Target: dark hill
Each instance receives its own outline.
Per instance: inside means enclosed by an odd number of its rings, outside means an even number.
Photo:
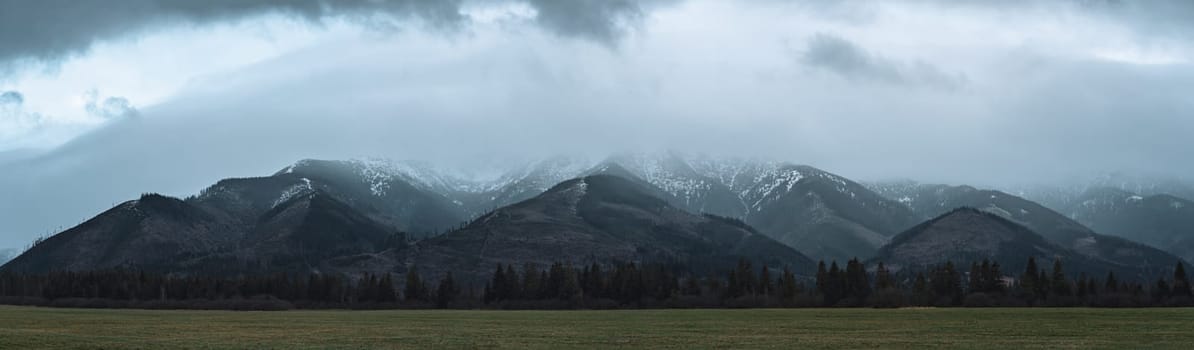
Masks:
[[[1167,251],[1190,261],[1194,259],[1194,202],[1170,195],[1162,194],[1144,196],[1114,188],[1095,188],[1085,192],[1067,211],[1074,219],[1088,225],[1096,231],[1141,242]]]
[[[898,199],[926,217],[938,216],[960,207],[972,207],[998,216],[1026,227],[1050,241],[1062,247],[1079,253],[1095,260],[1106,261],[1123,266],[1160,266],[1173,265],[1179,258],[1162,250],[1122,238],[1097,233],[1071,218],[1029,200],[999,191],[978,189],[968,186],[922,185],[903,186],[900,191],[883,191],[887,195]]]
[[[1034,257],[1040,261],[1061,260],[1068,273],[1075,274],[1081,272],[1094,276],[1102,276],[1111,270],[1123,278],[1135,278],[1143,280],[1160,276],[1167,272],[1177,259],[1140,266],[1122,264],[1089,256],[1051,242],[1027,227],[1007,219],[1002,216],[974,208],[959,208],[916,226],[896,236],[889,245],[882,247],[872,260],[884,262],[898,269],[905,268],[917,269],[950,261],[964,266],[983,259],[990,259],[1001,264],[1006,273],[1016,275],[1022,271],[1028,257]]]
[[[196,206],[178,199],[148,193],[137,200],[125,202],[75,227],[45,239],[4,266],[5,270],[40,272],[55,270],[87,270],[120,267],[135,267],[150,270],[167,271],[178,268],[178,260],[221,251],[240,237],[242,231],[223,213]]]

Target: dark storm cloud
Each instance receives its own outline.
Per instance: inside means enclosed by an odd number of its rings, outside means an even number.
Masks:
[[[891,59],[872,53],[845,39],[827,33],[818,33],[810,39],[806,49],[800,58],[804,64],[829,71],[851,80],[870,81],[901,85],[921,85],[944,89],[955,89],[962,86],[965,81],[964,77],[945,73],[933,65],[919,61],[905,62]]]
[[[210,0],[198,1],[172,0],[133,0],[111,1],[89,0],[0,0],[0,64],[0,68],[15,62],[50,63],[85,52],[96,43],[139,33],[166,26],[197,25],[235,21],[266,14],[282,14],[317,24],[331,17],[365,22],[377,21],[379,15],[394,19],[419,19],[438,27],[454,28],[468,20],[460,11],[463,4],[482,0]],[[610,44],[644,15],[644,6],[658,4],[664,1],[601,0],[526,0],[539,13],[535,21],[546,29],[563,36],[587,39]],[[522,2],[498,0],[489,3],[518,3]]]
[[[132,0],[112,1],[90,0],[0,0],[0,44],[0,64],[20,60],[53,61],[85,52],[96,42],[142,32],[158,26],[183,24],[198,25],[216,22],[236,20],[263,14],[280,13],[315,22],[331,16],[364,16],[376,12],[402,16],[419,17],[434,23],[448,25],[459,22],[463,18],[458,9],[460,0],[395,0],[385,1],[363,0],[224,0],[185,1],[181,0]]]
[[[586,38],[605,43],[611,44],[627,30],[627,26],[639,22],[644,14],[644,5],[655,5],[659,1],[613,0],[529,0],[529,4],[538,10],[537,22],[546,28],[562,35]]]

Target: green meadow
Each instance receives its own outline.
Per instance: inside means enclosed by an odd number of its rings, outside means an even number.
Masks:
[[[677,310],[553,311],[390,310],[384,311],[286,311],[268,312],[76,309],[0,306],[0,349],[62,348],[67,349],[314,349],[501,348],[514,349],[619,348],[804,348],[1051,348],[1149,348],[1194,348],[1194,308],[1127,309],[1045,308],[1022,309],[1008,308],[974,309],[959,308],[861,309],[717,309]]]

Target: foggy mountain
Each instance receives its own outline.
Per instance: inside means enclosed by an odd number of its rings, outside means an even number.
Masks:
[[[1173,257],[1148,263],[1123,264],[1082,253],[1050,242],[1027,227],[992,212],[964,207],[950,211],[897,235],[890,244],[882,247],[872,260],[890,265],[894,269],[922,269],[948,261],[975,262],[987,259],[1002,266],[1004,272],[1014,275],[1023,271],[1028,257],[1034,257],[1040,264],[1060,259],[1071,272],[1078,272],[1093,276],[1103,275],[1109,272],[1129,278],[1148,278],[1170,272]],[[964,271],[968,266],[964,263],[955,267]]]
[[[698,243],[674,241],[679,233],[705,241],[726,235],[708,236],[707,225],[731,227],[760,245],[750,253],[794,251],[775,261],[775,267],[791,265],[806,273],[814,260],[843,261],[853,258],[904,260],[892,250],[909,242],[894,237],[920,222],[944,214],[986,213],[964,222],[987,222],[996,217],[1007,222],[958,231],[959,227],[937,228],[936,218],[916,227],[932,227],[934,236],[969,241],[968,234],[987,235],[982,227],[1011,227],[1026,234],[997,234],[1001,243],[1039,245],[1034,237],[1049,240],[1055,255],[1086,262],[1079,268],[1104,268],[1143,278],[1161,272],[1180,258],[1126,239],[1099,234],[1066,216],[1025,199],[1000,192],[968,187],[895,182],[864,185],[809,166],[672,152],[621,153],[596,161],[561,155],[508,168],[507,172],[470,177],[421,162],[381,160],[300,160],[265,177],[224,179],[182,200],[151,194],[119,205],[78,226],[47,238],[3,268],[18,271],[130,267],[169,272],[233,274],[278,271],[400,272],[414,263],[434,274],[458,268],[478,278],[489,264],[550,257],[546,252],[572,252],[551,259],[581,263],[588,261],[651,260],[685,261],[690,268],[702,268],[687,247]],[[995,258],[1014,266],[1017,249],[993,250],[975,246],[969,255]],[[959,258],[942,252],[920,255],[918,266],[933,260]],[[508,242],[481,249],[472,245],[493,240],[493,231]],[[596,183],[592,193],[568,188]],[[659,236],[661,225],[677,231]],[[536,242],[554,246],[535,248],[524,245]],[[1167,233],[1170,240],[1180,240],[1180,233]],[[744,249],[725,256],[747,256]],[[573,191],[586,200],[568,197]]]
[[[968,186],[928,185],[903,182],[899,183],[871,185],[878,191],[907,205],[924,217],[937,217],[960,207],[974,208],[1026,227],[1053,243],[1063,248],[1090,258],[1124,266],[1166,266],[1168,262],[1180,259],[1155,246],[1150,246],[1103,232],[1097,232],[1060,213],[1028,200],[995,190],[981,190]]]

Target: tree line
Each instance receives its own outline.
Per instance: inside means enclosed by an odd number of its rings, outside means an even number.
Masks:
[[[840,266],[837,262],[819,263],[814,276],[797,276],[789,267],[776,270],[744,260],[719,274],[697,276],[676,265],[630,263],[575,265],[558,263],[543,267],[532,264],[497,264],[484,283],[463,284],[450,272],[435,280],[425,279],[416,267],[412,267],[396,281],[393,274],[277,274],[235,277],[180,276],[121,269],[40,274],[0,272],[0,303],[82,307],[245,309],[338,308],[510,308],[518,309],[736,307],[758,307],[1051,306],[1137,307],[1194,305],[1190,282],[1181,262],[1176,265],[1173,276],[1145,284],[1111,274],[1101,277],[1066,274],[1061,260],[1053,261],[1050,268],[1039,266],[1035,258],[1029,258],[1024,271],[1007,273],[994,261],[972,262],[968,268],[949,262],[918,270],[893,272],[881,262],[872,268],[855,258]]]

